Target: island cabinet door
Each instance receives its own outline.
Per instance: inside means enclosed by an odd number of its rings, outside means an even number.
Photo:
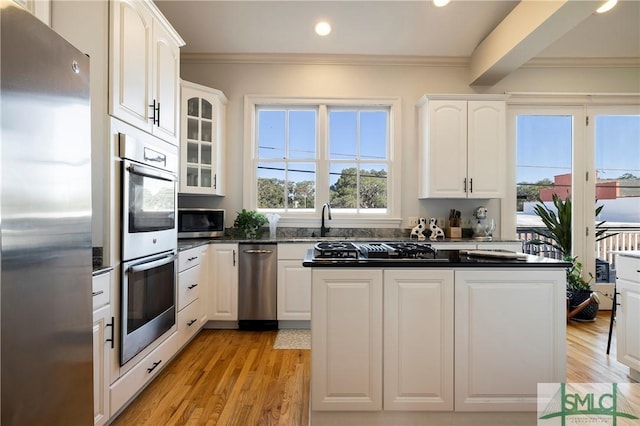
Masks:
[[[453,301],[454,289],[454,270],[401,270],[393,269],[384,271],[384,380],[384,410],[452,411],[454,407],[453,396],[453,363],[454,305]]]
[[[631,371],[631,376],[635,377],[640,371],[640,283],[618,278],[617,282],[619,303],[617,310],[616,326],[617,340],[617,360],[628,366],[636,372]]]
[[[455,411],[536,411],[537,384],[564,382],[566,358],[566,313],[565,270],[521,269],[481,270],[464,270],[455,272]]]
[[[334,269],[325,269],[320,268],[312,270],[312,299],[311,322],[312,347],[311,368],[311,409],[318,411],[382,411],[382,311],[383,275],[382,270],[371,270],[340,268]]]

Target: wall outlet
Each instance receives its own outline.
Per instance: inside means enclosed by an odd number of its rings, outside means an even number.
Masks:
[[[418,225],[419,221],[419,218],[417,217],[409,217],[409,225],[410,227],[414,227]]]

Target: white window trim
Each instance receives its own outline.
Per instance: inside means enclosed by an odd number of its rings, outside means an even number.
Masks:
[[[320,106],[320,110],[326,110],[326,106],[361,106],[366,107],[383,106],[389,109],[389,157],[392,163],[389,169],[390,185],[390,196],[386,215],[361,213],[356,215],[341,213],[336,210],[332,211],[330,226],[340,228],[363,227],[397,228],[402,224],[401,202],[401,99],[396,97],[352,98],[318,98],[296,97],[280,97],[257,95],[245,95],[244,100],[244,158],[243,207],[249,209],[256,209],[257,190],[257,177],[254,165],[256,149],[256,131],[255,112],[256,106]],[[323,203],[329,200],[321,198],[328,193],[328,171],[319,167],[316,171],[318,177],[316,191],[317,196],[315,212],[288,212],[279,220],[279,226],[290,227],[317,227]],[[318,118],[318,141],[326,139],[326,129],[325,114],[319,113]],[[328,146],[324,144],[317,147],[324,146],[325,152],[320,152],[317,165],[328,164]]]

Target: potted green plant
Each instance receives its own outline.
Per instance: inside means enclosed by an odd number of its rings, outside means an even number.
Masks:
[[[572,243],[572,226],[571,222],[572,212],[572,204],[570,195],[563,201],[557,194],[553,194],[552,199],[556,211],[549,208],[539,199],[537,204],[534,208],[535,213],[540,217],[546,228],[536,229],[532,231],[545,239],[533,239],[529,244],[540,245],[549,245],[561,254],[563,259],[573,265],[567,268],[567,294],[571,308],[575,307],[590,297],[592,292],[590,284],[593,278],[591,273],[588,281],[583,278],[583,264],[571,255]],[[595,319],[598,309],[597,294],[595,299],[582,311],[573,318],[577,319],[590,320]],[[612,235],[604,235],[606,229],[602,228],[605,221],[596,222],[596,242]],[[596,218],[600,213],[604,206],[596,206],[595,213]]]
[[[242,211],[238,213],[233,225],[238,235],[251,239],[259,239],[262,233],[262,227],[268,224],[268,221],[265,215],[254,210],[250,210],[242,209]]]

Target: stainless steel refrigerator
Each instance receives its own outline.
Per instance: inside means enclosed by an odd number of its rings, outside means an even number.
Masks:
[[[89,86],[89,59],[40,21],[10,2],[2,1],[0,11],[1,24],[0,101],[1,126],[0,143],[0,253],[1,425],[93,425],[93,411],[91,202],[91,160]]]

